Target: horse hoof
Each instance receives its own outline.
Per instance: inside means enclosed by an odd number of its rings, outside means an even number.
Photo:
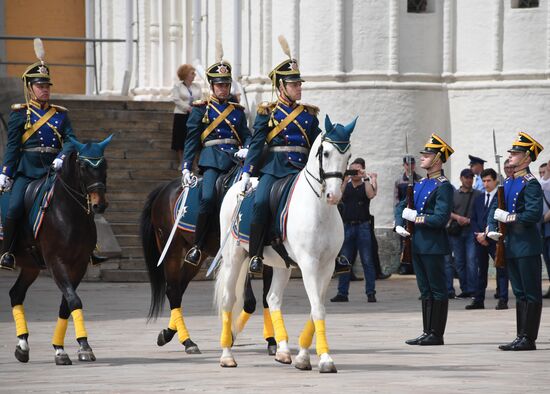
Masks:
[[[327,363],[323,363],[319,365],[319,372],[322,373],[337,373],[337,370],[333,362],[329,362]]]
[[[283,364],[291,364],[292,362],[291,354],[288,352],[276,352],[275,358],[275,362],[276,361]]]
[[[296,359],[295,364],[295,368],[296,368],[303,371],[308,371],[312,370],[312,366],[310,360],[302,360]]]
[[[72,365],[72,362],[67,354],[63,354],[59,355],[56,355],[55,358],[55,364],[58,365]]]
[[[29,350],[24,350],[18,345],[17,345],[14,353],[16,358],[19,362],[26,363],[29,361]]]
[[[182,343],[185,347],[185,352],[188,354],[201,354],[201,352],[199,348],[192,340],[188,339]]]
[[[267,349],[269,357],[270,356],[275,356],[276,354],[277,346],[276,344],[274,345],[268,345]]]
[[[234,358],[232,357],[225,357],[220,359],[220,366],[223,367],[227,367],[232,368],[237,367],[237,364]]]
[[[94,354],[91,350],[79,350],[78,353],[78,360],[80,361],[87,362],[91,362],[96,361],[96,358]]]
[[[163,346],[167,343],[171,341],[177,331],[168,329],[165,329],[161,330],[157,338],[157,345],[159,346]]]

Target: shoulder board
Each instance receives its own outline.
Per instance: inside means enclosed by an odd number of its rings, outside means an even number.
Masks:
[[[56,105],[52,105],[50,106],[55,108],[60,112],[68,112],[68,109],[62,106]]]
[[[194,101],[193,101],[191,105],[195,107],[199,107],[204,106],[208,103],[207,102],[206,100],[196,100]]]
[[[442,183],[447,182],[448,182],[448,180],[445,176],[441,176],[435,179],[438,179],[436,180]]]
[[[241,104],[234,102],[229,102],[229,104],[233,105],[236,109],[243,110],[244,110],[244,106],[241,105]]]
[[[27,104],[12,104],[11,107],[11,109],[15,111],[25,109],[27,108]]]
[[[536,177],[531,173],[527,173],[529,174],[524,175],[524,177],[523,177],[525,181],[530,182],[528,181],[536,180]]]
[[[313,105],[302,103],[301,103],[305,108],[310,115],[317,116],[319,112],[319,107]]]
[[[257,112],[258,114],[263,115],[267,115],[271,113],[274,109],[276,105],[276,103],[274,102],[262,102],[258,105]]]

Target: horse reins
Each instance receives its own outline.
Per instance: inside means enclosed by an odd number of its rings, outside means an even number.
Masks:
[[[314,187],[306,175],[306,179],[308,183],[312,190],[319,199],[321,196],[324,192],[326,187],[326,180],[330,178],[338,178],[343,181],[344,177],[344,173],[339,171],[333,172],[325,172],[323,168],[323,142],[327,141],[328,142],[335,146],[338,143],[349,143],[344,141],[334,141],[323,138],[316,154],[318,158],[319,162],[319,178],[318,178],[308,170],[306,165],[305,173],[311,177],[321,185],[321,189],[319,193]],[[347,151],[348,147],[344,152]]]

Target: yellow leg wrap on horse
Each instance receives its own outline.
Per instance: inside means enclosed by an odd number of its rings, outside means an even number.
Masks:
[[[57,346],[64,346],[64,341],[66,334],[68,323],[68,319],[66,319],[58,318],[56,326],[54,332],[52,340],[52,345]]]
[[[302,348],[307,349],[311,346],[313,338],[313,336],[315,332],[315,326],[312,320],[310,318],[306,323],[299,337],[299,346]]]
[[[263,333],[264,339],[271,338],[275,337],[273,325],[270,313],[269,308],[264,308],[263,311],[263,320],[264,318]]]
[[[171,313],[170,320],[168,326],[168,328],[174,331],[177,331],[177,328],[172,311]]]
[[[88,337],[84,322],[84,318],[82,309],[77,309],[71,312],[73,320],[75,330],[76,338],[79,338]]]
[[[251,314],[243,310],[240,314],[235,324],[237,332],[239,333],[243,330],[251,315]]]
[[[12,308],[12,310],[13,318],[15,323],[16,329],[16,335],[19,336],[24,334],[28,334],[28,329],[23,305],[17,305]]]
[[[288,341],[288,335],[285,327],[284,322],[281,311],[280,310],[276,310],[276,311],[271,312],[271,318],[275,333],[275,338],[277,342],[283,341]]]
[[[315,320],[314,323],[316,334],[316,351],[319,356],[324,353],[328,353],[329,349],[328,344],[326,339],[325,320]]]
[[[175,308],[171,310],[171,316],[170,321],[173,321],[176,327],[178,334],[178,338],[181,343],[190,338],[189,333],[183,319],[182,308]]]
[[[227,348],[231,347],[233,342],[232,337],[231,327],[232,319],[232,313],[223,311],[222,314],[222,330],[220,339],[220,343],[222,348]]]

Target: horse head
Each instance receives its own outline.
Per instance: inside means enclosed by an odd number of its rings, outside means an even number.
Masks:
[[[341,198],[341,186],[346,168],[351,155],[350,148],[350,138],[356,124],[357,118],[345,126],[337,123],[333,124],[327,114],[325,121],[325,132],[320,135],[320,143],[316,152],[319,165],[319,178],[321,185],[321,193],[320,197],[324,197],[329,204],[337,204]]]
[[[104,150],[111,140],[113,136],[111,135],[99,143],[89,142],[85,144],[81,143],[74,139],[71,139],[71,142],[75,148],[77,155],[76,159],[79,176],[83,191],[88,196],[91,207],[94,213],[103,213],[108,205],[105,195],[106,191],[107,165],[104,155]]]

